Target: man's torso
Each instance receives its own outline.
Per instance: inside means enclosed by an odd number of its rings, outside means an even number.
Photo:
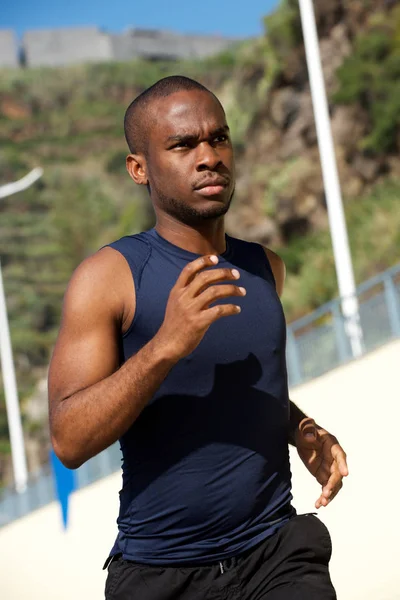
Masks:
[[[234,301],[243,307],[240,315],[219,320],[211,326],[199,346],[173,368],[148,405],[121,441],[124,460],[118,537],[112,553],[123,552],[124,558],[150,564],[203,563],[227,558],[250,548],[273,533],[291,515],[290,474],[287,443],[288,403],[285,357],[285,321],[268,262],[262,247],[227,237],[227,250],[220,258],[219,267],[237,268],[241,274],[240,284],[248,290],[246,297]],[[135,284],[136,306],[134,319],[122,338],[124,361],[136,353],[155,335],[162,323],[169,294],[183,267],[198,256],[170,244],[153,230],[136,236],[129,236],[111,245],[127,259]]]

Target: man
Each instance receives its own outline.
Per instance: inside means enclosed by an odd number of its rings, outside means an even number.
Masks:
[[[171,600],[212,598],[330,600],[336,597],[328,572],[331,549],[328,529],[313,515],[296,516],[291,504],[288,442],[295,443],[300,456],[323,487],[315,506],[326,506],[338,492],[347,473],[346,458],[336,439],[309,419],[288,398],[285,356],[285,321],[278,295],[282,292],[285,271],[283,261],[270,250],[224,235],[224,219],[234,192],[234,157],[224,110],[215,96],[196,81],[177,76],[163,79],[140,95],[126,110],[125,132],[130,151],[126,166],[134,182],[148,187],[157,222],[155,229],[117,241],[85,260],[74,273],[66,294],[61,328],[49,371],[50,429],[55,452],[67,467],[76,468],[120,438],[124,463],[117,539],[108,560],[107,599]]]

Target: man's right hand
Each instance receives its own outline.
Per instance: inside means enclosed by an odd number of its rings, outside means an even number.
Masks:
[[[170,293],[163,324],[155,337],[173,360],[178,360],[188,355],[198,346],[211,324],[220,318],[237,314],[242,310],[235,304],[217,304],[211,307],[209,306],[219,300],[232,296],[239,296],[243,297],[246,293],[246,289],[226,282],[238,280],[240,276],[239,270],[227,268],[208,269],[218,263],[218,257],[214,255],[208,255],[197,259],[186,266],[182,271],[175,285]]]

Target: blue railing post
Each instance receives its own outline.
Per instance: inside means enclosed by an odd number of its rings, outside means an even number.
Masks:
[[[388,274],[383,276],[384,284],[385,297],[387,305],[389,320],[392,333],[393,337],[400,336],[400,308],[396,290],[392,277]]]

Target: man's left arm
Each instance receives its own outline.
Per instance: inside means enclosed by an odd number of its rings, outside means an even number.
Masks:
[[[315,423],[314,419],[307,416],[290,400],[289,443],[295,446],[302,461],[310,472],[322,486],[321,494],[315,504],[317,509],[328,505],[338,493],[343,485],[342,481],[348,474],[346,455],[335,436],[330,433]],[[277,293],[280,297],[283,291],[286,274],[285,264],[280,257],[269,249],[264,248],[274,275]]]

